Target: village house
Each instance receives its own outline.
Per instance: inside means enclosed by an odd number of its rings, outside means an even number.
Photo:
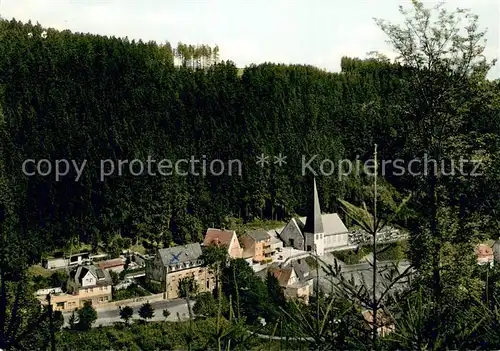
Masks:
[[[86,301],[90,301],[94,307],[100,304],[107,303],[112,300],[112,280],[108,272],[92,265],[81,265],[73,268],[70,272],[66,288],[66,293],[57,292],[50,294],[52,307],[56,310],[64,312],[73,311],[78,308],[83,307]]]
[[[349,243],[349,232],[337,213],[327,214],[322,214],[321,211],[319,198],[315,179],[313,182],[313,191],[307,217],[296,218],[292,218],[279,234],[280,239],[284,242],[284,246],[289,246],[299,250],[313,252],[320,256],[324,255],[325,252],[329,252],[342,247],[348,247]]]
[[[125,263],[123,259],[117,258],[119,259],[115,259],[98,262],[98,266],[103,270],[115,271],[113,272],[118,273],[119,273],[123,271],[125,268]]]
[[[235,231],[229,231],[222,229],[209,228],[207,231],[202,245],[206,247],[206,246],[215,245],[226,247],[228,252],[228,256],[234,259],[237,258],[242,258],[243,249],[242,249],[238,239]]]
[[[266,232],[262,230],[255,230],[247,233],[242,236],[241,239],[244,248],[243,253],[243,258],[250,259],[250,257],[253,262],[263,264],[272,262],[273,256],[276,250],[271,247],[271,236]]]
[[[151,282],[155,282],[160,284],[165,294],[165,299],[174,299],[179,297],[179,282],[184,278],[193,277],[198,285],[198,292],[209,292],[213,290],[215,283],[214,275],[210,272],[208,268],[202,266],[203,263],[201,259],[202,249],[200,243],[194,243],[181,246],[177,246],[169,248],[158,249],[153,259],[146,261],[146,279]]]
[[[294,260],[290,262],[290,266],[294,269],[296,275],[300,283],[303,283],[309,285],[311,293],[313,289],[314,278],[313,280],[314,275],[310,275],[311,271],[309,266],[304,259],[297,259],[299,260]]]
[[[294,268],[290,266],[283,267],[271,266],[267,271],[276,277],[280,285],[284,290],[284,294],[287,299],[299,299],[308,304],[311,291],[310,286],[307,282],[301,282]]]
[[[482,265],[490,264],[490,266],[493,266],[494,260],[494,255],[493,248],[486,244],[480,244],[476,246],[477,264]]]

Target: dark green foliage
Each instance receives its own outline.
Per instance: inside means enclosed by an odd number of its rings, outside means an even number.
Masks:
[[[91,302],[87,301],[86,300],[83,307],[77,311],[78,321],[76,325],[77,330],[85,331],[90,329],[97,319],[97,312],[92,306]]]
[[[146,303],[144,303],[140,308],[138,312],[140,317],[144,320],[151,319],[154,317],[154,309],[150,303],[148,302]]]
[[[272,274],[268,272],[266,279],[266,283],[267,289],[269,296],[270,301],[274,306],[284,308],[286,307],[286,301],[283,289],[280,285],[278,279]]]
[[[119,275],[115,271],[111,271],[109,272],[113,283],[113,285],[115,285],[119,283],[120,279]]]
[[[176,322],[170,323],[160,322],[162,323],[132,324],[127,328],[107,327],[93,329],[84,333],[68,331],[63,331],[58,337],[57,344],[59,350],[65,350],[69,351],[76,350],[90,351],[99,350],[188,350],[183,334],[188,323],[180,323]],[[207,319],[209,320],[194,321],[194,333],[199,336],[193,345],[191,345],[193,350],[212,350],[217,349],[217,344],[212,338],[212,334],[216,328],[216,323],[215,319]],[[255,338],[254,341],[258,344],[251,347],[243,345],[239,346],[238,349],[250,350],[251,349],[264,350],[279,350],[279,342],[273,342],[270,348],[268,339],[261,339]],[[290,349],[297,350],[307,350],[306,346],[302,343],[295,343],[289,342]],[[231,349],[235,346],[234,340]]]
[[[243,74],[230,62],[218,62],[217,48],[179,44],[174,51],[171,46],[50,30],[45,40],[41,38],[42,26],[0,19],[0,209],[3,214],[0,248],[2,284],[0,311],[1,349],[13,334],[24,332],[17,349],[46,349],[48,344],[47,321],[22,273],[29,263],[39,262],[43,254],[82,242],[91,245],[94,252],[104,248],[113,257],[133,245],[143,245],[147,250],[200,240],[207,226],[225,226],[231,222],[282,221],[295,214],[304,214],[311,183],[301,173],[302,159],[318,155],[312,166],[317,171],[322,160],[358,159],[362,162],[371,157],[373,143],[378,145],[379,160],[409,160],[428,154],[444,160],[483,158],[485,176],[469,177],[461,175],[430,177],[394,174],[394,166],[386,165],[380,198],[400,199],[403,194],[413,193],[407,212],[395,222],[411,230],[409,258],[420,274],[413,284],[419,290],[389,305],[397,319],[400,332],[390,346],[399,349],[452,349],[499,348],[499,316],[494,307],[499,294],[496,270],[476,272],[471,243],[498,235],[500,203],[500,83],[484,80],[484,65],[472,64],[477,46],[458,49],[461,73],[427,52],[440,44],[420,48],[393,26],[382,26],[388,35],[414,52],[397,65],[382,59],[361,60],[342,57],[341,73],[327,73],[311,66],[264,64],[247,67]],[[306,347],[322,348],[363,349],[352,340],[366,341],[358,319],[359,311],[345,301],[313,299],[311,306],[275,310],[283,301],[275,280],[262,281],[243,260],[235,260],[226,268],[224,256],[206,250],[205,263],[220,279],[225,303],[239,319],[234,329],[231,318],[203,321],[203,327],[184,329],[173,323],[133,326],[128,330],[101,328],[89,330],[97,315],[90,305],[78,311],[74,327],[88,332],[64,331],[60,336],[60,349],[186,349],[211,349],[221,345],[222,329],[234,333],[225,339],[233,342],[243,335],[243,321],[256,325],[259,317],[285,324],[281,334],[313,337]],[[238,159],[243,163],[243,175],[135,176],[126,169],[100,180],[101,160],[144,160],[203,158],[208,161]],[[340,198],[358,206],[370,190],[367,175],[339,178],[336,171],[330,176],[317,176],[323,212],[337,212]],[[73,168],[57,182],[53,175],[26,177],[20,170],[26,159],[87,161],[80,180]],[[263,153],[272,157],[280,152],[287,156],[287,167],[256,167],[256,156]],[[212,298],[200,295],[196,315],[214,315]],[[56,275],[49,279],[36,278],[35,287],[59,286],[64,277]],[[417,21],[427,29],[426,13],[416,1]],[[378,259],[403,256],[397,244]],[[369,252],[346,254],[344,261],[355,261]],[[392,214],[393,205],[377,208],[380,215]],[[142,319],[152,318],[152,310],[142,306]],[[429,69],[418,67],[430,56]],[[173,67],[174,56],[182,62],[182,67]],[[473,42],[482,37],[474,33],[468,37]],[[227,317],[231,310],[224,307],[221,312]],[[284,348],[300,348],[288,343]]]
[[[193,312],[196,316],[203,317],[215,317],[218,312],[218,302],[212,293],[208,292],[204,292],[198,294],[195,299],[195,303],[193,307]],[[224,300],[221,305],[221,313],[225,314],[228,312],[227,305],[227,301],[222,297]]]
[[[295,213],[304,213],[310,185],[301,174],[302,154],[308,158],[318,154],[313,166],[317,171],[321,160],[366,157],[371,144],[376,141],[388,156],[399,146],[402,122],[390,105],[398,88],[398,70],[382,63],[354,61],[358,71],[351,68],[342,74],[332,74],[307,66],[289,66],[269,64],[248,67],[241,78],[232,63],[221,63],[202,70],[175,68],[158,52],[163,49],[153,44],[49,30],[47,39],[43,40],[37,35],[43,28],[3,20],[1,27],[0,85],[4,87],[1,104],[7,143],[3,168],[7,179],[15,184],[8,191],[16,200],[8,217],[23,219],[30,244],[24,251],[36,262],[44,251],[62,247],[71,239],[101,246],[114,256],[134,243],[148,242],[164,245],[197,241],[206,227],[223,224],[227,216],[241,217],[246,221],[257,217],[282,220]],[[139,158],[147,164],[148,155],[154,160],[190,158],[192,154],[198,160],[205,154],[208,163],[214,159],[225,160],[238,159],[242,162],[242,176],[161,176],[153,166],[156,176],[133,176],[126,169],[120,177],[116,165],[114,174],[100,181],[101,159],[121,160]],[[74,169],[56,182],[53,176],[26,176],[19,171],[24,160],[42,158],[88,161],[78,182]],[[338,197],[353,198],[359,187],[350,179],[338,182],[336,174],[328,177],[318,177],[324,212],[336,211]],[[287,167],[264,170],[255,166],[255,157],[261,153],[276,154],[280,152],[287,156]],[[373,102],[381,114],[365,105]]]
[[[132,307],[128,306],[125,306],[120,308],[120,318],[123,319],[128,325],[129,320],[132,318],[134,311]]]
[[[179,287],[178,285],[179,293],[179,297],[185,298],[190,297],[195,297],[198,292],[199,287],[197,281],[193,278],[195,277],[189,276],[191,277],[186,277],[181,279],[179,282]]]
[[[253,323],[257,321],[259,317],[265,318],[267,320],[273,316],[274,307],[270,303],[265,282],[257,276],[245,260],[241,259],[235,259],[230,262],[230,265],[223,270],[222,279],[222,290],[225,296],[229,298],[231,296],[232,300],[235,305],[234,309],[237,316],[238,312],[247,317],[248,322]]]
[[[124,300],[136,297],[146,296],[150,294],[138,285],[134,283],[134,284],[131,285],[124,289],[117,290],[113,290],[113,300]]]

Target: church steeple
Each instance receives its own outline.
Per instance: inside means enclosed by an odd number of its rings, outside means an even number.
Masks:
[[[309,204],[308,215],[307,214],[304,230],[305,233],[310,233],[315,234],[324,232],[322,220],[321,210],[320,206],[318,193],[315,178],[313,178],[313,193]]]

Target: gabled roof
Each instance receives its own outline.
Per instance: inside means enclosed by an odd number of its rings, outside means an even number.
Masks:
[[[77,287],[81,287],[83,278],[90,272],[97,280],[96,285],[99,286],[108,285],[112,284],[112,279],[108,272],[104,270],[93,265],[83,265],[75,267],[71,272],[69,276],[72,284],[76,284]]]
[[[297,276],[300,281],[302,281],[312,279],[309,275],[310,271],[310,269],[308,265],[305,261],[301,260],[300,264],[297,259],[296,261],[291,261],[291,267],[294,269]]]
[[[209,228],[206,233],[203,243],[204,246],[208,246],[214,244],[229,246],[234,235],[235,235],[235,231],[229,231],[218,229],[213,228]]]
[[[274,267],[269,267],[269,273],[273,274],[277,279],[279,282],[280,286],[287,288],[290,277],[291,277],[293,272],[293,268],[291,267],[286,267],[280,268],[276,267],[272,266]]]
[[[301,234],[302,232],[303,234],[305,225],[306,217],[301,217],[299,218],[292,218],[292,221],[296,224],[297,228],[300,230]]]
[[[305,222],[304,233],[312,233],[314,234],[319,233],[324,233],[323,224],[319,199],[315,178],[313,180],[313,191],[312,196],[310,200],[309,207],[309,211]]]
[[[116,267],[123,266],[124,264],[123,260],[121,259],[112,259],[110,260],[102,261],[98,263],[99,268],[103,269],[103,270]]]
[[[324,232],[325,235],[334,235],[348,233],[348,229],[347,228],[337,213],[333,213],[329,214],[322,214],[322,220]],[[306,218],[302,217],[297,219],[297,223],[305,222]]]
[[[197,261],[200,257],[202,253],[201,246],[199,243],[194,243],[181,246],[176,246],[169,248],[158,249],[158,253],[164,266],[168,266],[175,265],[181,263]]]
[[[330,235],[333,234],[341,234],[349,232],[347,228],[337,213],[332,213],[330,214],[326,214],[322,215],[323,222],[325,233]]]
[[[262,230],[256,230],[246,233],[246,235],[254,241],[257,242],[269,240],[272,237],[266,231]]]

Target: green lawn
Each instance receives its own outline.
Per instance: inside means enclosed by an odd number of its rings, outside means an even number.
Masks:
[[[50,277],[54,272],[55,271],[45,269],[40,265],[34,265],[30,267],[29,266],[28,272],[34,276]]]
[[[235,222],[227,229],[231,230],[235,230],[239,236],[249,231],[262,229],[263,230],[270,230],[286,226],[286,223],[280,221],[276,221],[258,220],[258,219],[251,222],[244,224],[240,222]]]
[[[142,245],[132,245],[129,250],[132,252],[137,252],[141,254],[145,254],[146,252],[146,250],[144,246]]]

